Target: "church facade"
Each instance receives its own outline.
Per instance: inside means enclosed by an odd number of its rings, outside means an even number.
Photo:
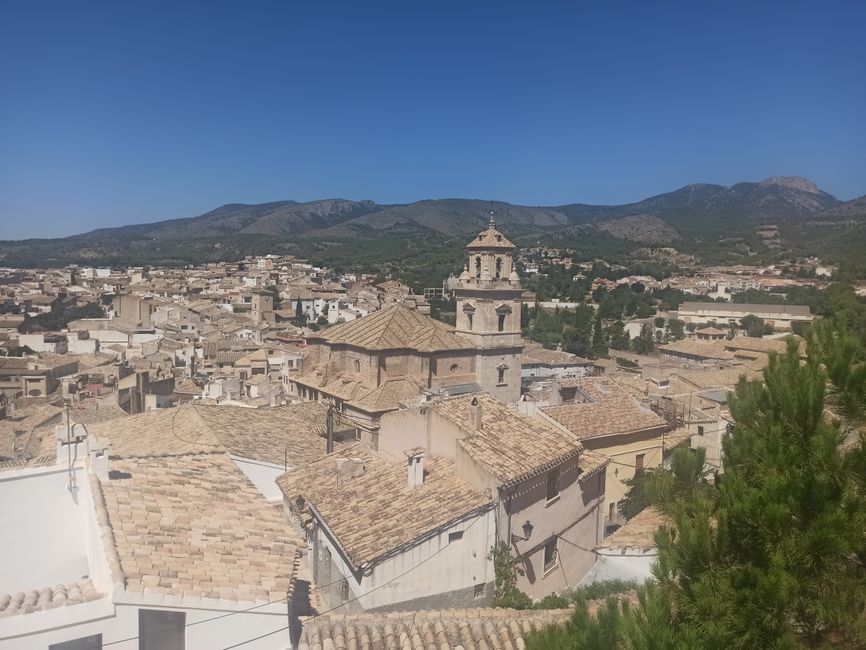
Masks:
[[[456,291],[457,307],[456,328],[402,305],[383,309],[359,319],[331,327],[308,337],[309,350],[300,375],[292,380],[292,390],[300,400],[333,400],[343,412],[355,415],[357,421],[369,422],[370,431],[377,428],[378,416],[403,404],[418,403],[425,392],[450,394],[482,390],[504,403],[515,403],[519,400],[521,384],[520,356],[523,345],[520,332],[521,290],[514,264],[515,246],[500,233],[492,218],[487,229],[478,234],[467,246],[467,260]]]

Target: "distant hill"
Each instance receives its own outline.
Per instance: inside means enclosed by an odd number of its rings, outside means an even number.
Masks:
[[[502,229],[522,245],[539,243],[575,247],[589,254],[594,250],[625,252],[641,243],[674,243],[678,249],[715,261],[728,257],[754,256],[762,251],[760,239],[753,235],[757,226],[774,224],[802,235],[809,224],[866,224],[866,197],[845,204],[802,177],[772,177],[759,182],[743,182],[731,186],[695,184],[626,205],[571,204],[551,207],[522,206],[496,201],[461,199],[425,200],[410,204],[383,205],[367,200],[328,199],[309,202],[281,201],[256,205],[228,204],[200,216],[96,230],[67,238],[0,242],[0,266],[60,265],[73,262],[95,264],[178,264],[231,259],[249,254],[273,252],[294,254],[337,264],[368,266],[383,265],[402,255],[417,258],[437,257],[436,250],[448,250],[447,257],[453,260],[455,247],[484,226],[492,210]]]

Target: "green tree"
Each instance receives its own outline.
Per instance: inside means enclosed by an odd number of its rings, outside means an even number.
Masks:
[[[745,331],[747,336],[755,338],[759,338],[763,336],[765,323],[763,319],[752,314],[749,314],[741,319],[740,320],[740,326]]]
[[[634,351],[639,354],[647,354],[653,351],[654,347],[654,328],[652,324],[646,323],[641,328],[639,336],[632,340],[632,346]]]
[[[613,618],[615,644],[597,646],[633,649],[654,648],[767,648],[866,647],[866,451],[866,434],[859,433],[859,444],[847,445],[839,422],[826,417],[827,406],[850,413],[850,423],[862,421],[863,380],[859,374],[864,353],[855,336],[829,324],[815,333],[804,364],[796,341],[791,341],[785,355],[771,355],[762,381],[740,382],[729,405],[736,425],[723,444],[724,473],[710,486],[703,477],[703,459],[684,449],[675,454],[672,472],[660,472],[645,485],[649,500],[667,514],[671,523],[656,533],[658,558],[653,570],[655,580],[639,590],[639,606],[630,609],[611,602],[605,609],[619,611],[588,617],[582,611],[575,614],[575,627],[545,632],[545,647],[580,648]]]
[[[608,329],[608,336],[610,347],[619,350],[628,350],[629,348],[630,338],[628,333],[625,329],[624,324],[621,320],[616,320]]]
[[[684,321],[675,318],[668,321],[668,325],[670,332],[671,337],[675,340],[682,340],[685,335],[685,330],[684,332],[685,325]]]
[[[489,552],[488,559],[492,560],[494,567],[495,582],[493,606],[497,607],[517,609],[529,609],[532,605],[531,599],[517,587],[517,579],[519,575],[524,575],[524,571],[520,564],[520,559],[514,556],[509,545],[503,541],[499,541]]]
[[[593,332],[592,347],[592,353],[597,358],[605,357],[608,353],[608,349],[602,326],[601,314],[598,314],[595,319]]]

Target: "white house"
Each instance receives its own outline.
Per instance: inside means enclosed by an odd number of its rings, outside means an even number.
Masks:
[[[0,471],[0,505],[5,519],[0,534],[0,550],[6,559],[0,571],[0,649],[88,650],[108,646],[122,650],[161,648],[207,650],[245,642],[244,648],[273,649],[289,646],[288,617],[292,610],[294,582],[300,542],[283,516],[267,502],[226,453],[215,451],[204,431],[185,431],[184,442],[163,426],[163,433],[144,440],[134,434],[114,448],[105,448],[105,440],[77,426],[72,429],[77,442],[59,447],[56,463]]]

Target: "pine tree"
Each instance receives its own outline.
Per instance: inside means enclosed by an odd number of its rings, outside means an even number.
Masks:
[[[661,472],[649,482],[650,498],[673,522],[656,533],[658,559],[653,569],[654,579],[639,591],[639,606],[628,609],[611,602],[619,614],[590,617],[578,611],[570,628],[545,631],[544,644],[527,647],[580,648],[610,620],[617,620],[616,645],[603,646],[629,649],[866,647],[866,433],[847,440],[837,418],[827,418],[827,405],[846,415],[849,430],[864,418],[858,400],[866,388],[859,365],[864,359],[862,348],[836,326],[819,326],[803,363],[797,343],[791,340],[786,354],[771,357],[762,382],[740,382],[729,405],[736,425],[723,444],[724,473],[710,486],[703,478],[703,461],[685,450],[674,457],[673,472]]]

